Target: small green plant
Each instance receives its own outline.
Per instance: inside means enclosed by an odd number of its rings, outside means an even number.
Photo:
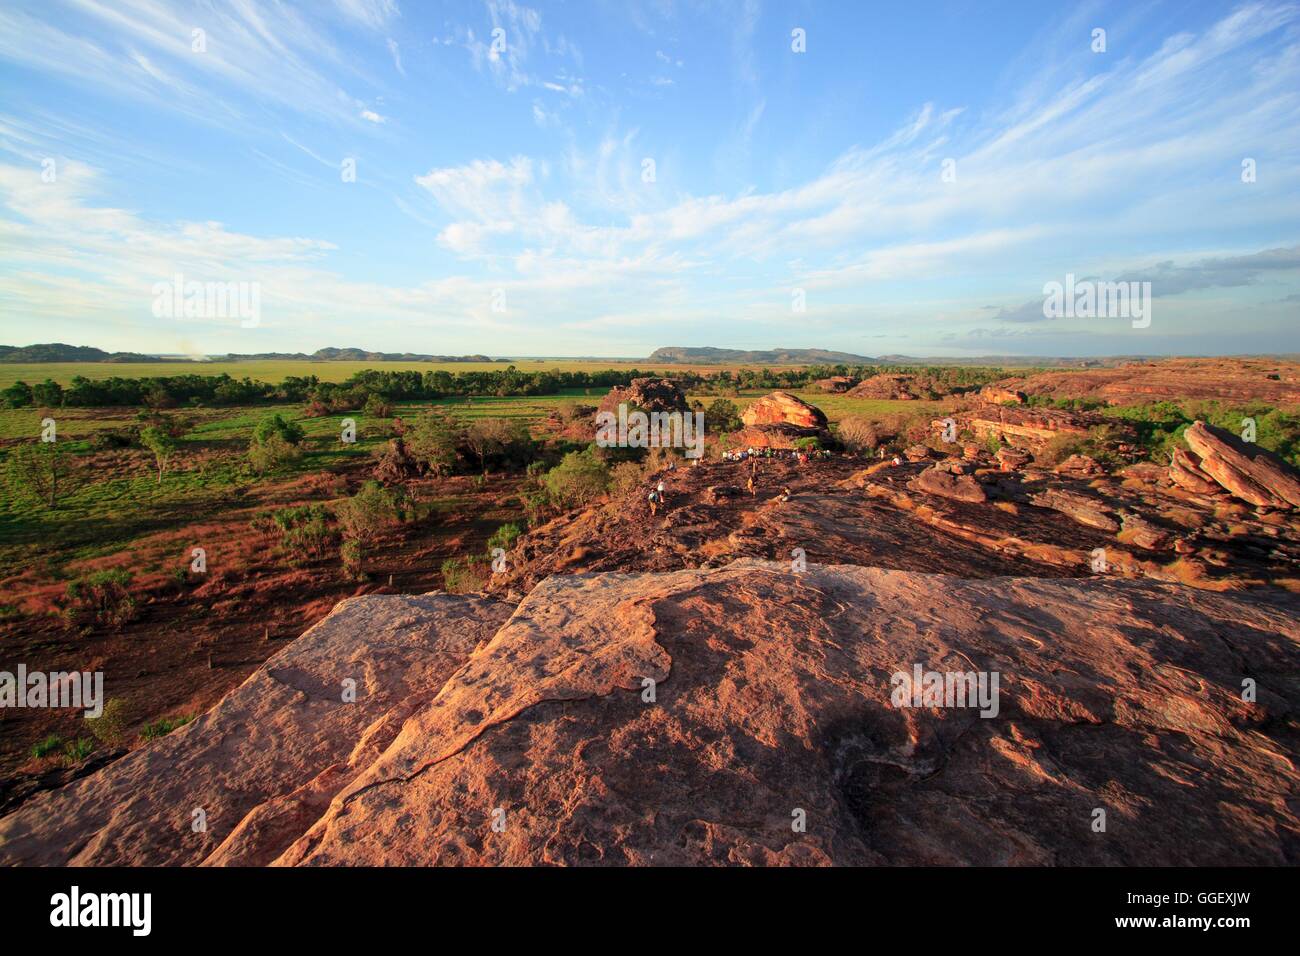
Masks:
[[[471,561],[458,558],[448,558],[443,562],[441,569],[444,580],[444,591],[454,594],[467,593],[480,590],[484,582],[485,576],[482,567]]]
[[[127,729],[130,723],[129,706],[126,701],[120,698],[113,698],[106,702],[99,717],[84,717],[85,723],[95,738],[107,746],[114,747],[122,746],[128,740]]]
[[[507,523],[499,527],[488,540],[487,545],[489,555],[494,548],[501,548],[508,551],[512,548],[515,542],[522,534],[523,530],[517,523]]]
[[[66,602],[63,609],[64,618],[74,626],[87,631],[96,627],[117,630],[134,618],[137,612],[137,604],[129,589],[134,576],[132,572],[122,569],[106,569],[69,582],[66,588]]]
[[[171,459],[178,447],[177,439],[163,427],[151,425],[140,430],[140,443],[153,454],[158,473],[158,483],[161,484],[164,473]]]
[[[66,743],[63,749],[63,758],[68,763],[79,763],[91,754],[96,747],[91,739],[82,737]]]
[[[44,739],[33,746],[30,752],[32,757],[36,759],[42,759],[54,753],[61,751],[64,745],[63,739],[59,736],[55,734],[51,734]]]
[[[165,736],[174,730],[189,723],[195,718],[190,716],[164,717],[147,724],[140,733],[144,740],[151,740]]]

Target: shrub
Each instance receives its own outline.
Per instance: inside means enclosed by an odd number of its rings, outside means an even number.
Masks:
[[[499,527],[488,540],[487,547],[489,555],[494,548],[501,548],[507,551],[511,549],[516,541],[522,535],[523,529],[516,523],[506,523]]]
[[[366,400],[362,410],[366,416],[378,418],[388,418],[392,416],[393,410],[393,406],[379,395],[372,393]]]
[[[448,593],[468,593],[482,589],[486,576],[482,566],[470,561],[457,558],[447,558],[441,566],[444,582],[444,590]]]
[[[248,458],[251,469],[259,475],[271,472],[301,458],[302,452],[298,446],[289,442],[278,434],[272,434],[260,441],[255,439],[249,446]]]
[[[0,394],[6,407],[11,408],[17,408],[29,406],[33,403],[33,389],[20,379],[3,390]]]
[[[252,441],[256,443],[264,442],[272,436],[278,436],[288,444],[297,445],[301,443],[304,437],[304,431],[297,423],[286,419],[278,413],[263,418],[255,427],[252,436]]]
[[[150,740],[165,736],[174,730],[192,721],[195,717],[191,716],[165,717],[146,725],[140,735],[146,740]]]
[[[136,602],[128,589],[134,574],[122,569],[106,569],[75,580],[68,584],[66,590],[66,604],[63,610],[65,618],[72,624],[85,630],[95,627],[119,629],[136,616],[137,607]]]
[[[69,763],[80,763],[94,751],[94,743],[91,739],[82,737],[66,743],[63,749],[63,759]]]
[[[567,509],[587,504],[603,495],[609,487],[611,476],[608,467],[597,458],[591,447],[582,451],[568,453],[560,463],[547,474],[543,480],[550,500],[559,507]]]
[[[867,418],[859,416],[849,416],[840,421],[837,430],[837,436],[842,443],[852,451],[858,453],[873,451],[881,442],[881,437],[875,423]]]
[[[329,526],[330,513],[323,505],[313,504],[283,508],[271,514],[271,521],[281,534],[281,546],[296,561],[318,559],[325,555],[334,539],[334,533]]]
[[[128,739],[127,730],[130,724],[129,707],[122,698],[113,698],[106,702],[100,716],[96,718],[88,717],[84,718],[86,724],[96,739],[107,746],[114,747],[122,746]]]
[[[743,423],[737,406],[732,402],[724,398],[717,398],[705,410],[705,425],[706,431],[718,433],[734,431],[742,427]]]

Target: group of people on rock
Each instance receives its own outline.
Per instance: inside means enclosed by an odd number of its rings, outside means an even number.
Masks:
[[[798,460],[802,465],[811,460],[824,460],[832,458],[832,452],[826,449],[775,449],[771,447],[767,447],[756,449],[751,446],[745,449],[722,451],[722,460],[729,462],[741,462],[754,458]]]

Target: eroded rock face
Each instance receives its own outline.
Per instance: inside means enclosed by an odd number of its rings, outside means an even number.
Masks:
[[[839,394],[847,391],[855,385],[856,380],[847,376],[832,376],[813,382],[814,386],[827,393],[834,394]]]
[[[970,475],[954,474],[937,466],[927,469],[908,483],[908,487],[914,490],[959,501],[972,502],[982,502],[987,500],[987,495],[982,486]]]
[[[787,424],[803,428],[826,429],[828,420],[822,411],[809,403],[787,392],[778,390],[754,401],[742,412],[742,420],[747,426]]]
[[[1007,578],[982,581],[871,568],[743,561],[713,570],[558,576],[541,582],[487,641],[456,636],[454,665],[436,664],[407,714],[358,717],[330,746],[300,752],[294,774],[256,774],[276,760],[241,688],[196,724],[139,752],[169,753],[169,763],[145,765],[135,755],[0,821],[4,862],[38,846],[49,860],[327,865],[838,864],[1292,865],[1300,861],[1300,824],[1290,802],[1300,778],[1294,763],[1300,597],[1219,595],[1148,582]],[[998,695],[971,706],[914,706],[897,696],[895,674],[922,670],[998,677]],[[349,646],[360,661],[419,652],[397,630],[376,634],[354,618],[345,641],[318,625],[281,657],[324,662]],[[192,800],[226,799],[238,780],[240,828],[188,842],[171,819]],[[386,618],[385,602],[399,603],[398,620],[421,598],[367,598],[370,617]],[[1257,680],[1258,701],[1241,700],[1243,676]],[[1091,829],[1097,807],[1106,810],[1106,833]],[[69,789],[94,787],[69,803]]]
[[[448,595],[384,595],[347,599],[291,645],[278,652],[208,714],[67,787],[37,796],[0,821],[0,865],[168,865],[210,862],[257,865],[269,862],[322,813],[335,793],[385,750],[407,718],[425,705],[480,641],[487,640],[507,618],[514,606],[490,598]],[[203,812],[207,830],[193,832],[194,810]],[[344,702],[345,681],[355,681],[355,700]]]
[[[1278,508],[1300,507],[1300,473],[1276,456],[1255,444],[1243,442],[1234,435],[1198,420],[1186,429],[1184,437],[1191,449],[1199,457],[1198,467],[1234,496],[1253,505]]]

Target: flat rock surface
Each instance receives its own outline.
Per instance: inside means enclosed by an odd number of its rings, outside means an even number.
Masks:
[[[217,853],[220,863],[265,863],[323,811],[333,793],[373,760],[397,734],[407,716],[425,705],[480,641],[489,639],[513,607],[484,597],[433,594],[366,596],[350,599],[269,660],[208,714],[94,773],[56,791],[40,794],[0,821],[0,865],[145,865],[198,864]],[[355,701],[343,702],[343,680],[356,681]],[[206,832],[195,832],[192,825],[196,808],[206,816]]]
[[[742,561],[721,570],[579,576],[543,582],[489,644],[479,648],[371,768],[340,793],[317,823],[278,858],[277,864],[905,864],[1243,865],[1300,863],[1300,824],[1294,812],[1299,598],[1271,602],[1152,583],[1014,579],[975,581],[866,568],[811,566],[800,575],[783,565]],[[930,671],[999,673],[999,713],[984,718],[972,707],[896,707],[890,677],[918,665]],[[1247,676],[1258,683],[1258,702],[1244,703],[1240,689]],[[1092,829],[1098,809],[1105,811],[1105,833]]]

